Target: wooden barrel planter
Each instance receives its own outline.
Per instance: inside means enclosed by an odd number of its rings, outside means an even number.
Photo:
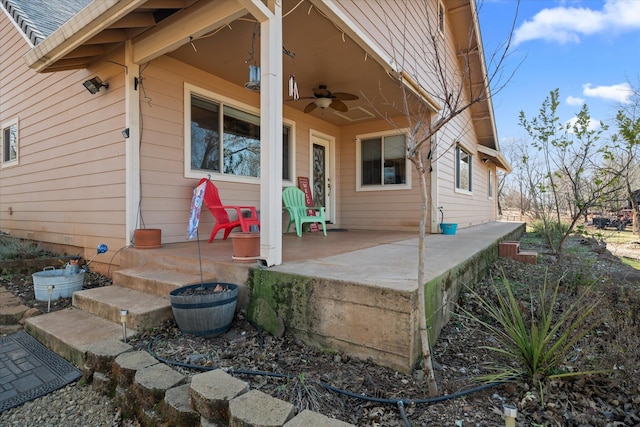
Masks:
[[[228,331],[231,325],[234,316],[238,293],[238,286],[230,283],[210,282],[206,283],[183,286],[173,290],[169,294],[174,317],[178,326],[183,333],[205,337],[212,337],[220,335]]]

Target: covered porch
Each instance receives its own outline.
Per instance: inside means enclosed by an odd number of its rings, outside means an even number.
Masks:
[[[215,240],[211,243],[194,241],[168,244],[156,249],[125,249],[122,255],[122,268],[114,276],[114,284],[126,285],[131,278],[126,274],[143,275],[142,271],[149,270],[158,282],[175,270],[197,273],[202,263],[202,280],[237,283],[240,288],[238,309],[248,309],[248,318],[269,330],[273,315],[281,320],[286,330],[315,345],[339,351],[403,371],[410,371],[419,360],[420,350],[418,330],[418,237],[413,233],[392,231],[350,230],[333,230],[325,237],[319,232],[304,233],[300,239],[293,233],[283,235],[283,264],[269,268],[232,262],[232,241]],[[432,339],[436,339],[455,306],[460,288],[477,280],[498,257],[498,242],[506,240],[517,240],[526,228],[523,222],[491,222],[482,225],[461,229],[454,235],[431,234],[426,239],[425,291]],[[167,295],[167,289],[156,287],[157,293]]]

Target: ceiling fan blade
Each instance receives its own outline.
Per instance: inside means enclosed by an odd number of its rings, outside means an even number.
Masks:
[[[316,108],[316,104],[314,102],[310,102],[306,107],[305,106],[304,113],[308,113],[312,111]]]
[[[342,112],[346,112],[348,111],[348,107],[341,101],[337,99],[334,99],[330,105],[330,107],[338,111]]]
[[[359,99],[358,96],[352,94],[340,92],[335,92],[337,93],[333,93],[333,97],[338,100],[346,101],[355,100]]]

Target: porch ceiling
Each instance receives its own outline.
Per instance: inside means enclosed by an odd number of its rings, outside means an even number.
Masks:
[[[283,10],[283,55],[284,99],[286,105],[301,111],[312,101],[305,97],[313,97],[313,89],[325,84],[330,92],[346,92],[359,96],[358,100],[344,102],[350,110],[342,113],[329,108],[323,110],[317,108],[309,114],[337,125],[342,125],[380,118],[375,110],[394,116],[399,114],[381,102],[382,96],[386,97],[386,103],[399,103],[401,94],[398,81],[392,79],[380,65],[335,25],[307,3],[302,3],[298,8]],[[260,65],[260,42],[259,25],[253,17],[246,15],[206,37],[202,37],[171,52],[168,56],[218,76],[240,86],[244,86],[249,80],[249,65]],[[295,101],[289,96],[287,81],[290,75],[295,75],[301,99]]]
[[[125,2],[114,0],[95,0],[61,28],[35,47],[25,58],[30,67],[42,72],[85,68],[128,40],[133,40],[134,50],[144,51],[140,58],[145,58],[152,34],[163,33],[172,43],[162,53],[243,87],[249,79],[249,65],[260,65],[260,40],[259,27],[254,17],[248,14],[241,17],[242,10],[235,0],[208,1],[204,0],[132,0]],[[348,108],[347,112],[316,108],[310,114],[339,126],[379,119],[383,115],[394,117],[402,114],[392,106],[403,105],[398,81],[389,77],[385,68],[313,5],[313,1],[303,2],[285,0],[283,8],[283,76],[285,105],[301,111],[310,103],[314,88],[324,84],[330,92],[345,92],[357,95],[360,99],[344,102]],[[468,46],[471,24],[475,18],[474,2],[469,0],[450,0],[447,5],[451,27],[460,46]],[[490,102],[482,102],[472,107],[471,112],[479,142],[489,148],[498,149]],[[294,102],[288,94],[287,77],[295,74],[301,99]],[[482,84],[482,53],[480,45],[473,69],[478,73],[471,78],[474,85]],[[217,27],[203,25],[203,9],[218,14]],[[181,35],[191,26],[199,29],[190,44]],[[224,11],[228,11],[231,20],[224,19]]]

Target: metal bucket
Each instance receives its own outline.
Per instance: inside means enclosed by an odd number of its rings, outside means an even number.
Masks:
[[[234,316],[238,293],[237,285],[228,283],[210,282],[209,283],[189,285],[178,288],[169,293],[174,317],[178,326],[183,333],[206,337],[212,337],[220,335],[229,330]],[[212,291],[218,285],[228,290],[218,292]],[[196,291],[202,288],[202,292]]]
[[[66,298],[71,297],[74,292],[82,289],[84,280],[84,271],[74,273],[66,269],[56,269],[53,267],[45,267],[43,271],[37,272],[32,274],[36,301],[49,301],[49,292],[48,287],[53,285],[51,300],[56,300],[61,297]]]

